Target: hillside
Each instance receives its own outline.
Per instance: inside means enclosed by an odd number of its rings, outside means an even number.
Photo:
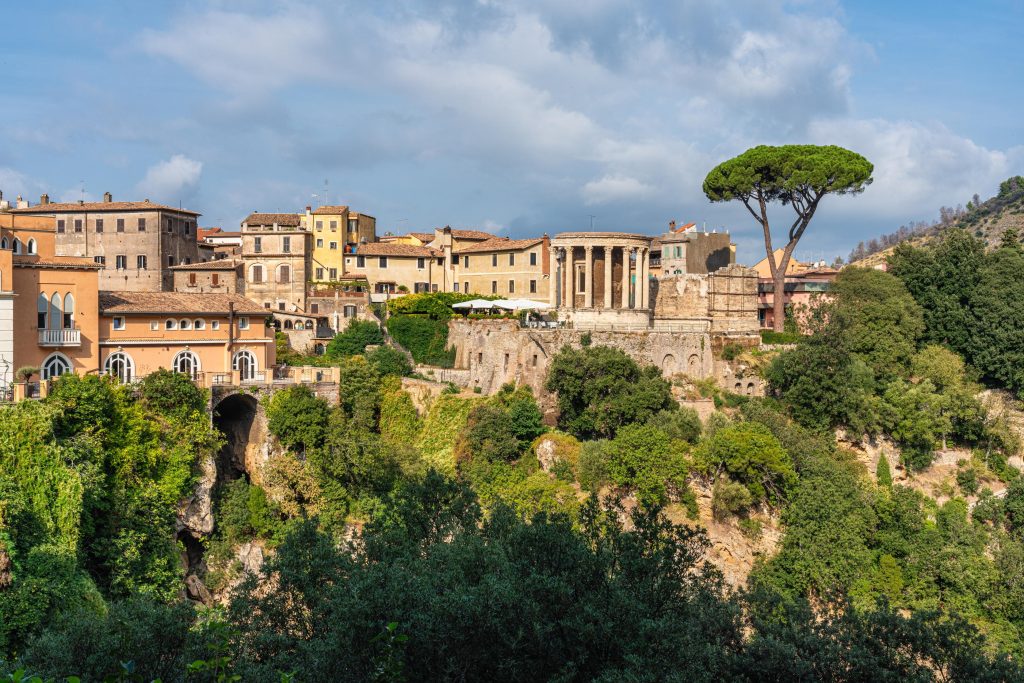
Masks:
[[[908,242],[920,247],[948,229],[964,229],[976,237],[985,241],[988,248],[993,248],[999,244],[1005,231],[1012,228],[1024,235],[1024,176],[1014,176],[1001,183],[998,194],[982,202],[977,194],[965,207],[941,207],[939,220],[932,223],[919,223],[900,227],[896,232],[861,243],[851,252],[848,261],[852,266],[875,267],[883,263],[898,244]]]

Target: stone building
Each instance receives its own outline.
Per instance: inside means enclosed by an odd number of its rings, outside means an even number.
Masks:
[[[669,227],[669,231],[657,238],[658,259],[660,267],[659,276],[667,276],[687,274],[708,274],[735,262],[735,245],[731,243],[730,235],[726,232],[700,232],[693,223],[676,229],[674,220]]]
[[[174,288],[171,267],[200,261],[197,240],[197,212],[152,203],[148,199],[141,202],[114,202],[110,193],[105,193],[101,202],[50,203],[48,195],[43,194],[38,205],[12,209],[15,214],[49,217],[56,234],[56,255],[89,259],[102,266],[99,276],[99,289],[104,290],[143,291],[170,291]]]
[[[439,249],[402,243],[387,243],[379,242],[359,245],[354,253],[345,255],[345,267],[346,273],[359,275],[367,280],[374,293],[381,293],[442,291],[446,265],[444,253]]]
[[[177,266],[171,268],[173,276],[174,291],[189,293],[212,293],[245,294],[244,268],[242,258],[227,258]]]
[[[304,313],[306,306],[306,284],[309,277],[308,269],[310,261],[312,235],[302,227],[300,216],[296,214],[282,214],[252,213],[242,223],[242,244],[241,251],[245,274],[244,279],[245,295],[268,310],[295,313]]]
[[[550,274],[551,262],[549,238],[545,235],[541,238],[517,240],[498,237],[454,248],[452,261],[453,269],[451,288],[444,291],[485,294],[497,294],[510,298],[522,298],[546,301],[550,298]]]

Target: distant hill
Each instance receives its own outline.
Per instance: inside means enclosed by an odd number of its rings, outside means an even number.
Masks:
[[[847,260],[850,264],[871,267],[883,263],[896,245],[905,242],[923,245],[947,229],[961,228],[986,242],[988,249],[998,245],[1004,232],[1009,228],[1014,228],[1024,235],[1024,176],[1014,176],[1001,183],[998,194],[984,201],[976,194],[966,207],[940,207],[940,219],[932,223],[923,222],[902,226],[895,232],[860,244],[852,251]]]

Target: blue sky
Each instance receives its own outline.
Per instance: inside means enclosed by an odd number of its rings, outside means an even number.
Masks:
[[[657,234],[673,219],[729,228],[740,247],[740,261],[754,262],[764,246],[749,216],[737,206],[708,204],[699,187],[713,165],[754,145],[799,142],[843,145],[866,155],[875,165],[875,182],[862,196],[826,200],[800,246],[803,258],[829,258],[905,222],[935,218],[940,205],[964,203],[975,193],[992,196],[1000,179],[1024,172],[1021,122],[1024,3],[999,0],[968,3],[757,1],[643,3],[606,0],[367,3],[239,0],[160,2],[23,3],[5,9],[7,32],[1,56],[6,98],[1,114],[0,187],[5,194],[72,200],[111,191],[117,199],[150,199],[200,210],[205,225],[235,226],[251,210],[295,211],[327,199],[377,216],[379,232],[428,229],[440,225],[483,228],[516,237],[594,227]],[[790,210],[777,211],[779,228]]]

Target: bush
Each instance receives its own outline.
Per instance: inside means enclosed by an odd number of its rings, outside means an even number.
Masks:
[[[979,480],[977,472],[973,467],[969,467],[959,470],[956,477],[959,486],[965,495],[973,495],[977,493],[979,488]]]
[[[696,411],[688,408],[683,408],[676,410],[664,410],[660,411],[649,419],[648,423],[664,431],[669,438],[683,441],[694,444],[699,440],[702,430],[702,425]]]
[[[413,368],[406,355],[400,351],[389,346],[382,346],[366,354],[367,359],[381,377],[391,375],[401,377],[411,375]]]
[[[714,518],[720,521],[725,520],[732,515],[738,516],[744,513],[754,501],[753,497],[747,487],[731,480],[726,475],[717,479],[712,490],[712,511]]]
[[[364,321],[353,318],[344,332],[339,333],[328,343],[325,353],[328,357],[337,359],[349,356],[364,354],[367,345],[380,345],[384,343],[383,333],[377,323],[370,321]]]
[[[727,343],[722,350],[722,359],[726,361],[732,361],[739,357],[744,352],[744,347],[736,343]]]
[[[789,456],[775,437],[766,426],[756,423],[743,423],[721,429],[703,442],[697,450],[696,459],[697,466],[706,474],[715,478],[726,473],[731,479],[744,485],[755,500],[769,499],[776,502],[784,499],[788,491],[796,482],[796,474]]]
[[[308,386],[300,384],[288,387],[273,394],[265,407],[270,432],[286,447],[301,453],[308,449],[319,447],[324,441],[330,407],[327,402],[316,396]]]
[[[448,368],[454,367],[455,349],[448,349],[448,326],[447,319],[436,319],[423,315],[392,315],[387,322],[388,332],[396,342],[409,351],[416,363]]]
[[[580,485],[584,490],[595,491],[611,481],[608,462],[609,458],[608,447],[609,442],[604,440],[582,442],[577,467],[577,479]]]
[[[678,442],[670,440],[664,432],[650,425],[628,425],[621,428],[616,436],[607,446],[607,466],[611,481],[618,485],[634,489],[641,505],[663,505],[669,500],[670,494],[687,492],[686,479],[688,468],[684,453]]]
[[[207,392],[195,385],[187,375],[161,368],[142,379],[139,389],[143,401],[152,409],[166,416],[186,416],[195,413],[205,413],[207,408]]]
[[[798,343],[802,338],[801,334],[786,332],[778,332],[767,330],[763,330],[760,332],[762,343],[768,345],[789,345]]]

